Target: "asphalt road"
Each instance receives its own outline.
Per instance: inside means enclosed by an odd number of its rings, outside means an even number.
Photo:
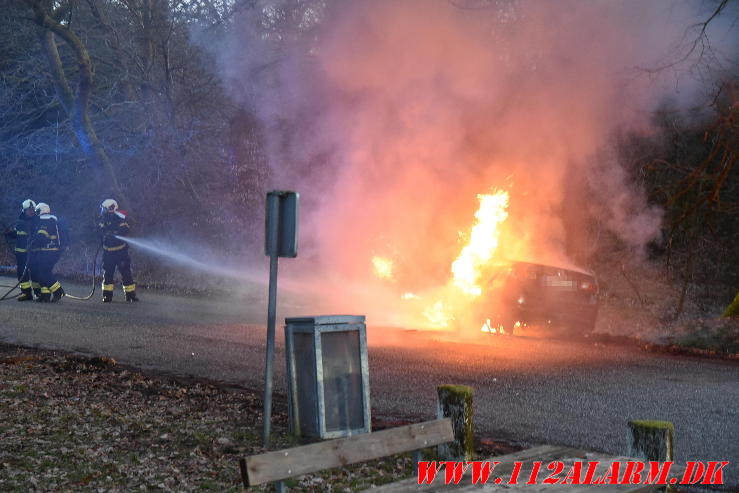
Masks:
[[[436,334],[374,327],[368,319],[368,329],[372,408],[375,416],[402,418],[432,418],[435,414],[435,387],[443,383],[464,384],[474,387],[475,424],[478,433],[531,444],[561,444],[612,453],[626,453],[628,419],[660,419],[675,423],[675,460],[730,460],[726,479],[731,489],[739,489],[739,364],[724,361],[649,353],[634,347],[549,339],[540,334],[521,337],[489,337],[478,343],[464,343]],[[125,304],[119,291],[113,304],[67,299],[55,304],[20,303],[6,300],[0,303],[0,342],[110,356],[124,364],[181,375],[203,377],[260,389],[263,379],[266,306],[259,295],[237,299],[209,299],[175,296],[143,290],[138,304]],[[285,393],[283,343],[278,329],[275,389],[279,393]],[[312,314],[306,305],[295,302],[279,306],[278,318]],[[86,288],[67,284],[68,290],[81,294]],[[0,284],[9,284],[12,279],[0,277]]]

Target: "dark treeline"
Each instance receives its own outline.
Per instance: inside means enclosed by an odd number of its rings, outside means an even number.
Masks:
[[[261,197],[266,171],[258,127],[253,116],[228,101],[212,66],[213,61],[189,40],[191,29],[223,29],[235,6],[219,1],[173,2],[154,0],[24,1],[8,0],[0,23],[0,164],[0,206],[3,222],[10,223],[24,197],[50,203],[54,212],[67,219],[76,246],[94,250],[99,241],[92,227],[101,200],[113,196],[132,216],[136,232],[167,238],[196,236],[229,254],[246,252],[255,234],[252,227],[261,221]]]
[[[664,262],[664,266],[678,287],[674,316],[681,315],[691,291],[694,299],[706,312],[717,300],[730,301],[739,286],[739,269],[736,264],[739,251],[739,170],[736,163],[739,153],[739,94],[737,87],[738,78],[734,77],[731,81],[715,81],[714,97],[709,107],[681,113],[664,106],[655,115],[655,124],[659,131],[654,138],[628,138],[622,145],[625,153],[633,164],[635,173],[646,183],[652,202],[664,207],[662,241],[654,246],[653,253],[656,259]]]
[[[230,99],[217,72],[215,58],[192,40],[194,31],[218,38],[242,10],[259,8],[259,2],[222,0],[4,0],[0,25],[0,219],[6,224],[13,220],[23,198],[45,201],[70,224],[76,255],[68,255],[63,264],[69,271],[82,271],[99,241],[92,228],[101,200],[114,196],[132,215],[135,231],[163,238],[193,238],[228,255],[261,254],[263,195],[270,178],[263,128],[254,111]],[[675,109],[667,102],[654,117],[656,132],[646,136],[620,136],[616,140],[635,180],[645,184],[652,202],[665,208],[663,241],[652,246],[652,256],[666,265],[683,286],[722,284],[721,294],[739,285],[736,257],[739,249],[739,176],[736,168],[739,116],[736,66],[704,83],[713,100],[691,113]],[[279,37],[280,19],[291,29],[312,2],[296,0],[271,9],[264,35]],[[736,15],[724,2],[715,2],[717,16]],[[0,261],[10,263],[10,250],[2,248]],[[147,278],[154,278],[153,264],[146,266]],[[705,29],[697,34],[700,43]]]

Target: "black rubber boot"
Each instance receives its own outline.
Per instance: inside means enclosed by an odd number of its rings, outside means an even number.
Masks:
[[[135,291],[133,292],[126,292],[126,301],[129,302],[138,302],[139,300],[137,296],[136,295]]]
[[[64,289],[60,287],[60,288],[55,291],[52,295],[51,302],[57,302],[62,299],[65,295]]]
[[[112,302],[113,293],[112,292],[104,291],[103,294],[102,301],[106,303]]]
[[[26,288],[21,290],[22,294],[17,298],[17,301],[31,301],[33,300],[33,296],[31,288]]]
[[[51,294],[49,293],[40,293],[38,297],[37,297],[35,301],[38,302],[50,302],[51,298]]]

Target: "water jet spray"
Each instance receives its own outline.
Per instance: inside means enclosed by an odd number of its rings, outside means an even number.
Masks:
[[[173,245],[165,245],[157,241],[120,236],[114,237],[132,245],[143,249],[153,254],[170,260],[178,264],[200,271],[218,276],[222,276],[237,279],[242,279],[247,276],[242,272],[212,263],[205,263],[187,254],[176,251]]]

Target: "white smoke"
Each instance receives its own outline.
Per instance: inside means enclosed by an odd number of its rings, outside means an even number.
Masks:
[[[439,280],[448,275],[450,261],[458,253],[457,232],[469,227],[478,194],[502,187],[512,191],[510,223],[521,243],[514,248],[519,256],[551,259],[564,256],[563,206],[572,182],[591,184],[603,223],[626,244],[638,250],[659,235],[661,212],[647,203],[644,193],[614,153],[608,153],[610,135],[617,131],[649,131],[650,112],[668,96],[692,104],[703,86],[683,70],[666,70],[649,73],[639,67],[693,67],[698,51],[682,58],[694,30],[689,27],[710,15],[703,2],[669,2],[568,0],[558,2],[409,0],[285,2],[261,2],[236,17],[224,41],[209,46],[217,54],[222,77],[235,100],[257,112],[265,128],[274,187],[300,190],[303,203],[302,254],[316,257],[318,264],[356,280],[371,276],[370,257],[375,254],[391,255],[402,268],[408,285],[421,278]]]

